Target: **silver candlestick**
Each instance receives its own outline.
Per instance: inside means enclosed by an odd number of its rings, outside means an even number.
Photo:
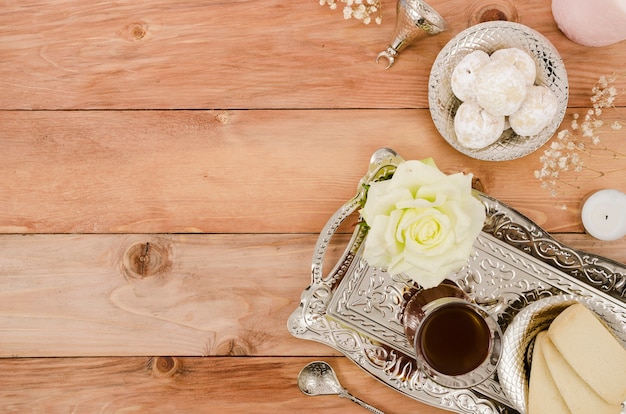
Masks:
[[[398,0],[396,14],[397,12],[396,23],[392,43],[383,51],[378,54],[376,60],[377,64],[381,58],[387,59],[388,63],[385,69],[391,67],[399,53],[413,42],[429,36],[435,35],[447,29],[445,20],[440,16],[438,12],[422,0]]]

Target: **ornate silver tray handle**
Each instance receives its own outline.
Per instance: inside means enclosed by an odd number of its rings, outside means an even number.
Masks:
[[[326,344],[341,352],[371,375],[401,393],[424,403],[459,413],[517,413],[504,393],[497,375],[470,389],[449,389],[430,380],[417,366],[414,351],[406,339],[401,321],[402,306],[416,287],[410,280],[369,266],[361,256],[361,248],[368,230],[362,223],[357,226],[342,256],[327,275],[322,270],[326,251],[333,236],[343,221],[363,205],[369,183],[389,178],[403,159],[390,149],[381,149],[372,155],[368,172],[359,183],[357,194],[333,215],[320,233],[313,256],[311,284],[302,292],[300,304],[288,319],[288,329],[296,337]],[[475,251],[465,267],[449,277],[462,288],[476,301],[486,305],[495,304],[494,312],[503,331],[523,308],[541,298],[564,294],[577,295],[598,303],[615,314],[616,319],[626,327],[626,266],[611,260],[577,251],[561,244],[524,216],[487,195],[476,192],[476,196],[483,202],[487,210],[487,220],[482,232],[474,244]],[[626,341],[626,332],[618,332],[622,340]],[[520,368],[511,366],[512,371]]]

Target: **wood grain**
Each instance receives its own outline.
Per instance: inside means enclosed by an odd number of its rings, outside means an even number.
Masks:
[[[0,233],[186,233],[190,232],[223,233],[316,233],[340,206],[354,195],[359,179],[365,174],[371,154],[380,147],[389,146],[407,159],[434,158],[442,170],[471,172],[479,181],[482,190],[519,210],[550,232],[581,232],[580,209],[582,199],[589,193],[604,187],[626,190],[626,156],[601,148],[622,149],[623,130],[614,130],[608,125],[617,120],[626,118],[626,108],[605,110],[601,146],[590,146],[591,156],[581,155],[587,167],[584,172],[563,174],[559,197],[552,197],[533,175],[540,168],[543,149],[518,160],[496,163],[471,159],[454,150],[438,135],[427,110],[196,111],[0,112],[5,137],[0,142],[0,194]],[[569,127],[571,112],[563,126]]]
[[[0,359],[0,403],[3,413],[17,413],[38,412],[53,413],[70,412],[78,414],[107,413],[172,413],[176,412],[195,413],[289,413],[304,410],[308,412],[322,412],[331,414],[364,413],[364,409],[348,400],[333,396],[308,397],[298,390],[296,378],[301,368],[315,359],[308,357],[278,358],[273,357],[239,358],[205,358],[135,357],[131,358],[108,358]],[[355,395],[386,412],[428,414],[446,413],[447,411],[429,406],[402,395],[362,372],[357,366],[345,358],[325,357],[324,360],[333,366],[342,385]]]
[[[81,235],[19,236],[0,237],[0,255],[3,259],[0,277],[0,357],[20,356],[185,355],[334,355],[334,350],[291,337],[287,330],[287,319],[299,304],[301,291],[310,283],[310,266],[314,240],[311,236],[293,235]]]
[[[242,234],[238,235],[5,235],[0,237],[1,270],[0,275],[0,357],[71,356],[146,356],[157,355],[190,356],[206,355],[257,356],[337,355],[336,351],[326,346],[294,338],[287,332],[287,319],[299,304],[301,293],[310,282],[310,265],[317,235]],[[561,242],[623,262],[626,258],[626,241],[600,242],[583,235],[560,235]],[[349,235],[341,234],[334,237],[326,259],[329,271],[347,244]]]
[[[379,147],[392,147],[408,160],[433,157],[444,172],[473,172],[477,187],[515,208],[572,247],[626,262],[626,241],[600,242],[585,234],[580,222],[580,204],[590,192],[608,187],[626,191],[624,131],[610,128],[613,121],[626,122],[625,42],[604,48],[584,48],[566,39],[552,19],[549,0],[511,1],[428,0],[448,21],[449,30],[405,49],[390,71],[375,63],[375,57],[392,40],[396,1],[383,0],[383,24],[366,26],[314,1],[140,1],[26,0],[18,2],[0,1],[0,324],[0,412],[13,413],[229,412],[297,412],[360,413],[363,409],[336,396],[309,398],[298,391],[295,379],[301,367],[315,358],[331,361],[346,388],[386,412],[443,413],[384,386],[328,346],[291,337],[285,325],[310,280],[311,257],[317,235],[331,214],[353,195],[371,154]],[[587,111],[592,86],[601,75],[617,74],[615,108],[605,111],[600,145],[584,149],[585,170],[579,174],[561,173],[557,197],[552,197],[535,177],[544,149],[516,161],[501,163],[479,162],[456,153],[436,132],[428,110],[428,73],[439,51],[455,35],[474,23],[495,17],[518,21],[540,31],[556,46],[564,60],[570,83],[570,109],[562,128],[568,128],[573,114]],[[351,230],[349,223],[332,242],[327,263],[338,258]]]
[[[372,108],[427,108],[427,83],[429,70],[442,47],[456,34],[476,22],[477,2],[469,3],[465,0],[433,0],[429,3],[445,17],[450,29],[404,51],[393,68],[387,71],[375,62],[375,56],[391,42],[395,21],[395,1],[383,0],[383,24],[366,26],[356,20],[344,21],[341,11],[319,6],[317,1],[286,2],[275,0],[224,2],[156,1],[85,2],[80,0],[59,0],[52,2],[28,0],[19,3],[3,2],[0,14],[0,109],[149,109]],[[517,12],[517,21],[538,30],[550,40],[563,55],[571,85],[571,107],[580,107],[586,103],[587,86],[601,75],[624,72],[626,53],[623,43],[599,49],[583,48],[568,40],[558,29],[553,19],[549,0],[534,0],[522,2],[492,1],[496,4],[507,3]],[[626,87],[626,79],[621,79],[620,88]]]

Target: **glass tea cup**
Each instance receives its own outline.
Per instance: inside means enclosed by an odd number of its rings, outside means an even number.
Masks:
[[[468,295],[452,281],[446,280],[438,286],[416,292],[407,302],[403,314],[403,321],[406,337],[415,349],[417,361],[420,367],[431,379],[440,384],[452,388],[467,388],[478,384],[491,377],[496,370],[500,356],[502,332],[495,318],[484,308],[471,301]]]

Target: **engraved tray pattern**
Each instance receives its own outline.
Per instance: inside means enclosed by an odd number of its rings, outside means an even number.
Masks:
[[[470,389],[452,389],[438,385],[424,375],[416,365],[412,348],[405,337],[401,323],[402,305],[415,287],[411,281],[370,266],[361,258],[361,248],[368,230],[362,223],[357,226],[341,258],[327,276],[322,274],[324,255],[332,237],[344,220],[363,205],[369,183],[389,178],[403,159],[391,150],[384,148],[373,154],[368,171],[359,184],[357,194],[333,215],[320,234],[313,257],[311,285],[303,291],[300,304],[288,319],[288,329],[294,336],[327,344],[345,355],[371,375],[392,388],[416,400],[458,413],[516,413],[502,390],[496,374],[485,382]],[[494,312],[503,331],[519,311],[540,298],[561,294],[582,295],[612,313],[626,327],[626,266],[609,259],[574,250],[558,242],[526,217],[485,194],[474,193],[486,206],[487,218],[484,228],[474,245],[475,251],[465,267],[449,277],[477,301],[488,306],[493,302]],[[617,333],[622,341],[626,341],[626,330]]]

